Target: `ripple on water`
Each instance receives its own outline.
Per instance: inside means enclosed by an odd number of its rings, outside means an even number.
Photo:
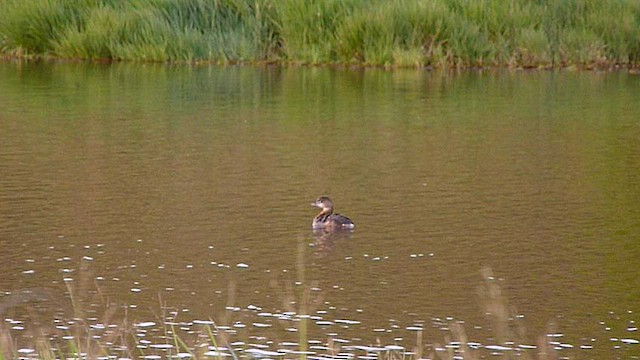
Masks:
[[[232,357],[232,355],[228,353],[221,352],[213,350],[204,353],[205,356],[218,357]]]
[[[256,349],[245,349],[244,352],[252,355],[259,358],[273,356],[282,356],[285,354],[283,353],[268,350]]]
[[[252,325],[253,327],[260,328],[267,328],[272,326],[271,324],[261,323],[255,323],[255,321]]]
[[[298,346],[299,344],[295,342],[285,342],[287,341],[279,343],[280,346]]]
[[[357,345],[353,346],[345,346],[344,349],[347,350],[359,350],[369,352],[379,352],[386,351],[387,349],[383,347],[364,346],[362,345]]]
[[[508,351],[513,350],[511,349],[513,348],[499,345],[486,345],[485,348],[489,350],[496,351]]]
[[[141,322],[133,325],[136,327],[142,328],[155,326],[157,324],[154,322],[148,321],[150,322]]]
[[[328,351],[332,350],[332,349],[326,346],[314,345],[310,346],[309,345],[309,349],[314,350],[324,351]]]

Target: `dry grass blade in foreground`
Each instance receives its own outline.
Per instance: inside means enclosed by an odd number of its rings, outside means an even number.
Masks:
[[[546,335],[540,336],[537,346],[526,344],[525,328],[514,307],[509,304],[498,281],[489,269],[482,269],[483,285],[480,292],[487,314],[491,321],[493,345],[482,345],[469,341],[462,322],[450,321],[443,345],[425,343],[422,331],[417,331],[416,345],[411,352],[404,352],[402,347],[386,347],[379,342],[374,346],[341,346],[330,336],[325,344],[326,351],[309,351],[309,314],[314,313],[322,303],[322,294],[312,294],[311,288],[318,288],[314,282],[306,283],[304,276],[304,269],[300,270],[296,284],[308,284],[303,286],[280,285],[276,282],[271,285],[277,293],[283,294],[283,305],[287,313],[295,314],[299,346],[299,352],[286,353],[279,350],[266,351],[287,358],[303,358],[311,354],[332,358],[339,353],[350,352],[355,356],[364,351],[365,355],[387,360],[412,359],[477,359],[486,355],[488,351],[498,351],[505,359],[557,359],[557,354]],[[111,356],[139,358],[149,355],[153,349],[141,345],[136,334],[136,325],[128,322],[125,308],[115,306],[105,301],[93,280],[91,273],[83,262],[78,281],[67,281],[67,300],[70,304],[66,315],[57,314],[54,319],[32,318],[32,322],[23,326],[27,329],[16,334],[6,321],[0,324],[0,359],[10,359],[20,357],[46,359],[69,358],[81,358],[92,359]],[[186,338],[181,337],[174,326],[178,311],[174,311],[172,316],[162,316],[161,322],[165,325],[165,346],[160,347],[164,356],[186,356],[197,359],[230,357],[234,359],[260,354],[245,341],[233,347],[233,335],[220,328],[217,324],[232,324],[235,313],[222,314],[217,321],[209,321]],[[50,291],[32,291],[31,297],[20,295],[1,298],[0,308],[4,313],[30,307],[29,300],[49,301],[56,296]],[[235,307],[235,288],[233,281],[229,291],[228,306]],[[34,316],[42,315],[32,309],[27,312]],[[168,309],[165,305],[160,304],[161,309]],[[100,304],[100,310],[96,310],[96,304]]]

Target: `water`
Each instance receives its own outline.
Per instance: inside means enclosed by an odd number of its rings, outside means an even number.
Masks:
[[[508,354],[504,347],[537,353],[545,336],[562,356],[586,358],[638,357],[640,297],[640,80],[626,73],[516,72],[472,72],[454,74],[408,71],[210,67],[150,65],[25,64],[0,63],[0,247],[2,251],[0,313],[17,337],[36,327],[64,328],[80,309],[99,333],[108,302],[126,313],[148,353],[165,351],[164,329],[169,321],[184,338],[196,337],[212,319],[238,348],[256,356],[273,356],[277,350],[295,357],[305,337],[309,342],[306,351],[319,355],[339,343],[345,352],[378,354],[384,346],[397,346],[412,352],[421,335],[426,357],[448,338],[455,342],[460,324],[478,352]],[[338,236],[313,236],[309,225],[317,210],[308,204],[323,193],[332,197],[338,211],[355,220],[356,231]],[[507,307],[511,320],[493,321]],[[503,296],[488,297],[487,289],[500,290]],[[70,306],[69,291],[75,291],[75,306]]]

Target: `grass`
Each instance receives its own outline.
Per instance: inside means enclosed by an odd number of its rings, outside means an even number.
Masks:
[[[257,63],[328,64],[410,67],[464,68],[494,66],[523,67],[547,67],[578,66],[582,67],[639,66],[640,59],[640,3],[632,0],[560,0],[538,1],[512,0],[208,0],[0,0],[0,52],[6,56],[71,58],[171,62]]]
[[[66,304],[59,303],[60,308],[71,308],[70,318],[63,321],[55,319],[56,328],[46,324],[46,319],[32,319],[34,324],[24,324],[24,329],[17,332],[11,329],[7,320],[0,322],[0,359],[28,358],[57,359],[148,358],[189,358],[194,359],[229,358],[235,360],[246,357],[262,356],[245,350],[256,350],[248,341],[234,342],[243,339],[241,334],[232,335],[216,324],[234,324],[231,313],[224,313],[217,322],[211,321],[199,325],[193,324],[187,333],[180,333],[177,328],[185,326],[176,319],[180,311],[171,311],[165,314],[169,308],[160,301],[161,325],[165,332],[157,339],[157,348],[147,346],[149,338],[139,337],[150,329],[147,325],[135,324],[128,320],[125,308],[108,303],[97,288],[86,263],[81,263],[78,281],[67,282]],[[324,350],[313,350],[317,357],[335,358],[351,352],[354,357],[361,355],[374,356],[380,360],[445,359],[477,359],[487,355],[474,343],[469,341],[462,322],[452,320],[448,322],[443,345],[436,343],[427,344],[421,330],[416,331],[415,347],[403,350],[391,349],[382,350],[385,346],[379,343],[372,346],[342,346],[329,337],[324,345]],[[539,359],[556,359],[557,355],[548,336],[542,335],[536,349],[525,351],[518,346],[527,343],[521,338],[525,331],[513,306],[508,303],[499,282],[487,268],[481,273],[485,283],[480,292],[485,313],[491,321],[492,337],[499,345],[505,345],[512,349],[501,352],[508,358]],[[279,353],[278,357],[305,359],[307,355],[309,315],[315,312],[322,303],[322,295],[312,290],[317,284],[305,281],[304,268],[299,268],[296,283],[304,283],[300,287],[286,282],[275,290],[282,295],[283,306],[293,318],[299,337],[299,353]],[[17,299],[2,297],[2,311],[17,311],[27,303],[23,295],[16,293]],[[32,299],[45,300],[48,296],[52,301],[55,295],[48,292],[26,291]],[[233,303],[235,296],[235,286],[232,282],[229,289],[229,302]],[[103,315],[97,318],[97,308],[102,309]]]

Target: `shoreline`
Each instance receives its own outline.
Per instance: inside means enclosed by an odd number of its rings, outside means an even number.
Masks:
[[[24,56],[17,56],[0,54],[0,62],[9,63],[16,62],[58,64],[99,64],[104,65],[127,64],[177,66],[210,67],[248,67],[265,68],[269,67],[288,68],[320,68],[340,70],[365,70],[374,69],[388,71],[411,70],[433,72],[465,72],[488,71],[544,71],[609,72],[627,72],[634,75],[640,74],[640,65],[624,64],[617,63],[593,65],[569,64],[550,66],[541,65],[537,66],[503,66],[495,65],[489,66],[447,67],[443,68],[430,66],[412,67],[406,66],[358,64],[326,63],[313,64],[294,61],[235,61],[231,62],[209,61],[149,61],[139,60],[101,59],[68,58],[44,55]]]
[[[498,1],[486,0],[464,3],[459,0],[403,1],[331,0],[314,1],[284,0],[225,1],[213,0],[142,0],[135,2],[51,0],[0,0],[0,57],[79,59],[90,61],[122,61],[219,65],[254,65],[403,68],[430,69],[463,69],[496,68],[548,69],[563,68],[590,69],[640,68],[640,6],[616,0],[527,2],[514,0]]]

